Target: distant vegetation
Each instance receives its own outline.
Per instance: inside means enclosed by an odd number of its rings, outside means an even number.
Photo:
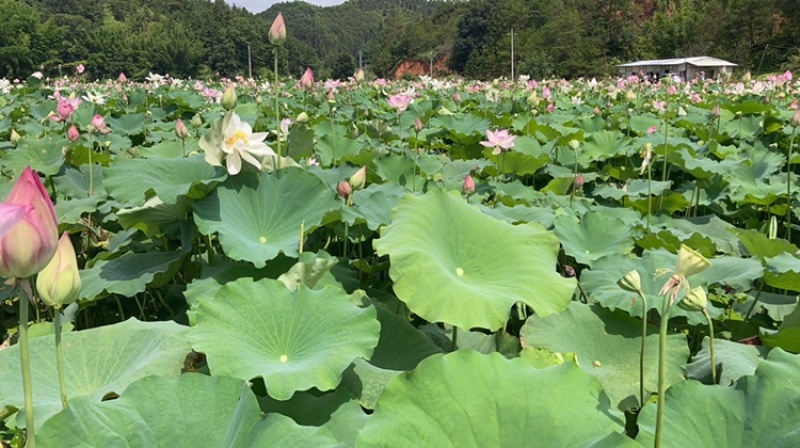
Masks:
[[[115,77],[121,72],[139,79],[151,71],[178,77],[247,75],[249,44],[254,75],[260,75],[272,65],[272,49],[266,33],[278,11],[284,12],[290,37],[281,59],[281,72],[297,77],[309,66],[322,78],[354,71],[360,58],[374,76],[391,77],[400,62],[410,59],[446,61],[455,73],[474,78],[491,78],[510,74],[511,31],[513,27],[517,73],[541,77],[599,76],[616,73],[612,65],[633,59],[709,55],[727,59],[758,72],[800,67],[800,2],[793,0],[478,0],[467,1],[387,0],[350,0],[339,6],[323,8],[299,1],[279,4],[258,15],[218,0],[0,0],[0,77],[25,77],[37,69],[50,76],[73,72],[78,63],[85,65],[91,78]]]

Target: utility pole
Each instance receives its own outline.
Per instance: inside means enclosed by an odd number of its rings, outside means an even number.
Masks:
[[[430,73],[429,75],[432,79],[433,77],[433,64],[434,54],[433,50],[431,50],[429,55],[430,57]]]
[[[359,69],[363,69],[363,51],[361,50],[359,50]]]
[[[248,53],[248,70],[249,78],[252,79],[252,66],[251,53],[251,49],[250,44],[247,45]]]
[[[514,55],[514,38],[515,34],[513,29],[512,27],[510,32],[511,40],[511,80],[514,81],[515,79]]]

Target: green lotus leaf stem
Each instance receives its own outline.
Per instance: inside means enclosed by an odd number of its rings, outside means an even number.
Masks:
[[[675,289],[680,287],[680,285],[675,285],[666,292],[662,309],[660,326],[659,339],[658,372],[657,401],[657,409],[655,439],[654,448],[660,448],[663,435],[666,383],[666,362],[667,340],[667,334],[671,301],[670,297]]]
[[[68,401],[64,371],[64,358],[62,344],[62,319],[63,319],[60,308],[55,308],[54,311],[55,314],[53,322],[54,326],[55,341],[57,368],[58,376],[61,399],[63,408],[66,409],[68,405]]]
[[[643,291],[640,289],[636,292],[642,300],[643,313],[642,318],[642,336],[639,361],[640,375],[639,381],[640,383],[640,395],[639,406],[641,410],[645,403],[644,368],[644,363],[646,347],[647,327],[647,316],[648,310],[646,297]]]
[[[703,308],[702,313],[706,317],[708,324],[709,329],[710,347],[710,355],[712,378],[712,384],[717,384],[717,376],[715,356],[714,336],[714,332],[713,321],[707,310]]]
[[[787,240],[790,244],[792,235],[791,228],[792,203],[791,186],[791,170],[793,146],[795,135],[797,128],[793,127],[792,133],[788,150],[787,169],[787,209],[786,213],[787,231]]]
[[[279,129],[281,122],[279,104],[279,95],[280,91],[278,66],[279,50],[279,46],[275,46],[273,49],[274,57],[274,71],[275,85],[274,89],[275,93],[275,105],[276,125]],[[277,158],[277,169],[281,169],[281,157],[282,155],[280,134],[276,140]]]
[[[20,280],[20,285],[28,297],[20,297],[19,300],[20,307],[19,312],[19,342],[23,384],[24,399],[27,442],[27,448],[36,448],[35,435],[34,416],[32,388],[32,379],[30,367],[30,350],[28,330],[29,312],[29,300],[34,303],[34,298],[30,281],[28,278]]]
[[[457,350],[458,326],[454,326],[453,325],[452,330],[451,351],[455,351]]]

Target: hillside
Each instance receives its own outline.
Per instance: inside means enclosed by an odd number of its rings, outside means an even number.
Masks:
[[[199,77],[247,75],[249,47],[255,76],[265,76],[273,65],[273,49],[267,38],[267,31],[277,12],[283,12],[289,33],[286,48],[280,51],[280,70],[284,75],[298,77],[308,66],[313,68],[318,78],[351,76],[360,58],[373,76],[392,77],[403,66],[415,65],[415,73],[432,58],[459,75],[487,79],[510,74],[512,28],[514,32],[514,60],[517,73],[540,77],[598,76],[615,74],[614,65],[628,60],[708,54],[730,60],[744,67],[772,71],[800,66],[800,2],[793,0],[429,0],[350,0],[337,6],[323,8],[300,1],[280,3],[257,15],[217,0],[0,0],[0,77],[25,77],[37,69],[52,77],[72,73],[80,63],[87,67],[86,76],[94,78],[115,77],[121,72],[140,80],[150,71],[180,77]]]

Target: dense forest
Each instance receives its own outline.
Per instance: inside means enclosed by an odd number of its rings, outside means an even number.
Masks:
[[[361,61],[373,76],[391,77],[400,63],[407,60],[434,61],[465,77],[489,79],[510,74],[513,37],[516,72],[540,78],[615,75],[615,64],[637,59],[709,55],[729,60],[759,73],[800,67],[800,2],[793,0],[351,0],[337,6],[323,8],[299,1],[278,4],[259,14],[215,0],[0,0],[0,77],[25,77],[37,69],[49,77],[72,73],[82,63],[89,78],[115,77],[122,71],[130,78],[140,79],[152,72],[180,77],[248,76],[248,47],[252,58],[253,76],[263,76],[273,65],[273,51],[266,34],[279,10],[285,17],[289,37],[278,58],[283,75],[298,77],[309,66],[320,77],[344,78],[351,75]]]

